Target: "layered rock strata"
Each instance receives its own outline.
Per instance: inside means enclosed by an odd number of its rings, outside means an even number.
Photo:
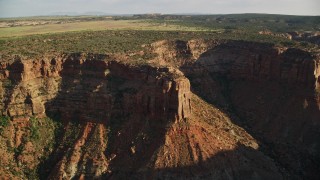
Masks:
[[[107,122],[110,118],[118,113],[133,113],[142,114],[151,119],[180,120],[187,118],[191,114],[190,95],[190,83],[179,70],[168,68],[155,68],[148,66],[135,67],[112,60],[107,60],[105,56],[101,55],[87,55],[73,54],[71,55],[64,55],[50,59],[30,60],[16,60],[12,62],[1,62],[0,76],[2,84],[1,89],[1,110],[3,115],[7,115],[13,118],[21,116],[42,116],[46,113],[58,115],[63,119],[76,119],[82,121],[90,121]]]
[[[300,49],[279,47],[269,44],[256,43],[240,41],[218,41],[214,42],[199,40],[198,45],[190,46],[191,42],[184,42],[185,45],[173,46],[175,43],[160,43],[171,46],[162,48],[172,50],[162,54],[165,63],[174,64],[181,69],[190,80],[194,92],[213,104],[217,105],[234,116],[233,121],[243,125],[256,138],[262,142],[261,146],[266,148],[266,151],[283,165],[299,176],[311,178],[319,177],[319,165],[320,159],[318,155],[320,151],[319,137],[320,117],[320,60],[318,55]],[[182,64],[175,64],[181,57],[179,53],[179,46],[190,52],[188,56],[181,59]],[[154,52],[159,53],[161,48],[156,46]]]
[[[182,41],[164,41],[153,43],[149,48],[159,55],[150,62],[159,66],[126,64],[123,60],[95,54],[71,54],[27,60],[16,57],[11,61],[0,62],[0,108],[2,116],[9,116],[13,123],[5,132],[15,150],[9,156],[17,164],[37,166],[38,161],[28,162],[19,160],[33,152],[37,158],[42,156],[35,150],[29,151],[34,143],[21,136],[32,136],[32,121],[29,116],[41,118],[46,116],[61,120],[63,127],[56,137],[52,131],[50,136],[57,144],[47,160],[42,162],[50,167],[42,171],[50,179],[90,178],[119,179],[129,176],[139,179],[170,179],[185,178],[224,179],[235,177],[246,179],[297,179],[302,178],[315,179],[319,177],[320,147],[319,143],[320,95],[320,65],[318,57],[300,49],[274,47],[274,45],[239,41],[193,40],[188,42]],[[4,146],[0,144],[0,154],[9,154]],[[0,173],[5,168],[0,167]],[[17,148],[21,149],[20,156]]]

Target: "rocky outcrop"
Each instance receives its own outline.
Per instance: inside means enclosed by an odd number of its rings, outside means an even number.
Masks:
[[[226,179],[236,177],[247,179],[297,179],[305,177],[312,180],[319,176],[319,128],[320,106],[319,85],[320,67],[318,58],[303,50],[274,47],[274,45],[239,41],[198,40],[187,41],[159,41],[147,47],[159,56],[149,62],[158,66],[128,64],[128,59],[96,54],[66,54],[31,60],[15,57],[12,61],[0,62],[0,109],[2,114],[21,124],[5,129],[5,140],[0,135],[0,154],[10,154],[4,164],[14,166],[20,163],[32,167],[39,167],[39,173],[50,179],[91,179],[95,178],[110,179],[122,179],[129,176],[138,179],[176,179],[183,178]],[[35,136],[34,117],[42,118],[46,116],[62,121],[62,127],[55,132],[55,121],[43,126],[46,120],[38,121],[42,134],[49,127],[48,139],[57,143],[49,147],[49,152],[42,150],[51,143],[44,139],[40,145],[24,137]],[[0,163],[0,171],[13,176],[14,172],[7,169]],[[13,148],[20,148],[9,152],[4,144],[8,140]],[[40,149],[47,154],[48,160],[38,161],[42,156]],[[23,179],[29,173],[19,170]]]
[[[276,37],[285,38],[290,39],[291,41],[292,37],[291,34],[287,33],[275,33],[269,30],[262,30],[264,31],[259,31],[258,34],[268,35]]]
[[[195,39],[187,42],[185,41],[178,40],[174,41],[164,40],[152,43],[150,46],[150,50],[157,54],[157,57],[153,60],[151,61],[159,65],[168,65],[176,67],[179,67],[186,64],[194,63],[194,60],[198,59],[202,53],[206,52],[207,50],[215,47],[224,42],[225,41],[217,40],[209,40],[199,39]]]
[[[233,121],[242,124],[255,137],[261,141],[261,146],[266,147],[266,152],[271,154],[277,160],[296,175],[313,179],[319,177],[318,168],[309,168],[312,167],[317,167],[320,161],[319,155],[320,147],[316,137],[320,137],[319,130],[320,108],[319,96],[320,78],[320,60],[318,56],[302,50],[293,48],[282,48],[267,44],[239,41],[228,41],[215,44],[204,52],[196,59],[192,59],[192,53],[187,60],[182,60],[182,62],[190,62],[179,66],[180,68],[191,81],[193,91],[211,103],[220,107],[234,116]],[[190,52],[197,52],[197,50],[187,46]],[[167,61],[167,63],[174,63],[174,61]],[[271,145],[273,149],[268,149]],[[184,44],[190,44],[188,41]]]
[[[64,125],[61,134],[56,135],[57,146],[52,153],[48,169],[41,170],[47,175],[51,173],[50,178],[69,178],[86,176],[90,178],[99,177],[110,171],[109,166],[111,159],[116,159],[111,163],[123,161],[118,157],[128,157],[124,160],[128,163],[130,158],[128,153],[118,153],[126,149],[130,149],[133,142],[140,138],[139,132],[154,133],[161,137],[166,126],[171,124],[184,122],[191,117],[191,101],[190,82],[178,69],[166,67],[160,68],[146,65],[134,66],[109,57],[105,55],[83,54],[69,54],[67,55],[60,55],[53,58],[47,58],[31,60],[18,58],[9,62],[1,62],[1,87],[0,91],[1,99],[1,115],[10,117],[13,122],[20,121],[26,125],[23,134],[33,134],[28,129],[32,129],[27,117],[31,116],[40,118],[48,116],[55,120],[60,119]],[[24,145],[16,145],[11,148],[23,147],[30,142],[19,137],[17,141]],[[147,146],[146,141],[150,144],[150,139],[144,139],[135,146]],[[13,162],[26,164],[14,159],[14,155],[9,155]],[[35,167],[39,161],[31,161]],[[150,155],[156,149],[150,148]],[[135,150],[137,154],[146,152]],[[154,138],[154,143],[159,144],[158,140]],[[132,164],[137,161],[135,159],[131,159]],[[107,148],[111,149],[105,154]],[[151,157],[145,157],[144,161]],[[3,164],[0,164],[0,172]],[[90,142],[101,142],[95,144]],[[45,148],[40,146],[37,148]]]
[[[300,84],[312,89],[318,89],[319,85],[319,68],[320,60],[315,59],[307,52],[297,49],[284,49],[276,48],[270,45],[265,44],[261,44],[241,42],[227,43],[206,52],[196,61],[201,65],[206,67],[210,73],[215,73],[220,75],[224,75],[232,79],[244,79],[258,81],[275,80],[280,82]]]
[[[106,122],[114,115],[121,112],[142,114],[151,119],[164,118],[164,120],[181,120],[187,118],[190,114],[191,110],[190,99],[190,82],[177,70],[170,68],[154,68],[149,66],[135,67],[112,60],[106,60],[106,57],[102,55],[87,55],[73,54],[60,56],[52,59],[32,60],[17,60],[11,63],[2,63],[2,84],[6,83],[10,83],[10,88],[2,88],[1,95],[7,97],[2,99],[1,106],[2,114],[12,117],[17,117],[26,115],[31,116],[42,116],[46,113],[57,114],[61,115],[63,119],[77,119],[85,121],[93,121]]]
[[[136,178],[161,178],[174,179],[186,176],[193,178],[203,177],[208,178],[227,178],[233,171],[236,176],[282,178],[279,170],[269,158],[257,150],[258,146],[254,139],[239,127],[234,126],[226,115],[215,108],[210,108],[201,100],[191,93],[189,80],[178,69],[170,67],[135,66],[114,60],[104,55],[82,54],[72,54],[34,60],[24,60],[18,58],[11,62],[5,62],[1,64],[1,80],[3,84],[1,93],[4,98],[1,102],[1,113],[11,117],[14,122],[22,122],[25,126],[23,130],[19,125],[16,132],[11,129],[8,133],[19,135],[13,148],[23,147],[18,157],[17,152],[11,153],[9,157],[10,161],[33,167],[38,166],[41,178],[47,177],[51,179],[90,178],[108,178],[119,179],[129,175]],[[50,134],[51,142],[55,138],[56,145],[47,152],[48,159],[40,162],[29,157],[31,152],[40,159],[42,151],[37,150],[28,151],[24,150],[34,146],[41,150],[50,141],[38,137],[46,143],[38,144],[21,137],[21,133],[27,137],[32,136],[36,128],[29,124],[30,118],[22,118],[32,116],[40,118],[46,116],[61,120],[63,126],[54,136],[52,128]],[[194,43],[194,48],[189,52],[202,51],[207,47]],[[251,159],[260,159],[261,163],[252,162]],[[0,152],[10,153],[3,150],[6,146],[1,146]],[[240,165],[231,169],[232,163]],[[20,174],[30,176],[21,170]],[[218,162],[223,162],[224,166],[220,166]],[[4,170],[5,174],[10,174],[8,170]],[[270,168],[264,169],[265,163]],[[41,127],[45,120],[39,122]],[[198,163],[206,169],[199,168]],[[40,128],[42,132],[47,126]],[[228,159],[233,159],[231,164]],[[3,170],[1,163],[0,172]]]
[[[319,30],[318,32],[298,32],[294,31],[296,32],[289,32],[287,33],[291,35],[293,40],[302,41],[304,41],[312,43],[319,45],[320,45],[320,34]]]
[[[312,179],[319,177],[318,168],[313,168],[319,165],[320,159],[318,155],[320,151],[320,145],[317,140],[320,136],[319,131],[320,108],[319,96],[320,88],[320,62],[319,55],[295,48],[276,47],[271,44],[237,41],[204,41],[195,40],[187,42],[182,41],[176,42],[161,42],[162,50],[171,50],[162,52],[160,46],[156,46],[154,53],[158,53],[160,58],[168,64],[172,64],[180,68],[191,81],[193,91],[211,103],[220,107],[231,114],[234,122],[241,124],[255,137],[261,141],[261,146],[284,167],[291,171],[295,175]],[[178,52],[188,52],[186,56],[181,56]]]
[[[158,55],[158,59],[164,61],[163,64],[169,64],[180,68],[183,72],[187,74],[191,71],[196,71],[200,69],[205,69],[207,72],[228,77],[231,79],[244,79],[257,81],[274,80],[290,84],[294,83],[303,85],[312,89],[318,90],[320,85],[319,80],[320,76],[320,61],[319,57],[306,51],[294,48],[276,47],[271,44],[260,43],[240,41],[204,40],[192,40],[190,41],[161,41],[152,44],[152,50]]]

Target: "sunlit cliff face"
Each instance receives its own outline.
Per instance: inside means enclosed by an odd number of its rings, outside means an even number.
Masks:
[[[86,178],[109,178],[120,179],[125,177],[162,179],[191,178],[224,179],[232,177],[278,179],[285,178],[318,177],[317,165],[320,146],[317,140],[320,135],[318,131],[320,114],[319,109],[319,60],[307,52],[296,49],[277,48],[272,45],[239,41],[193,40],[188,42],[182,41],[160,41],[150,45],[149,50],[158,55],[146,65],[132,65],[128,59],[124,60],[96,54],[66,54],[38,59],[17,59],[0,63],[0,109],[3,117],[8,116],[11,120],[1,134],[0,154],[7,158],[0,162],[0,173],[6,177],[29,178],[33,175],[43,178],[55,179]]]

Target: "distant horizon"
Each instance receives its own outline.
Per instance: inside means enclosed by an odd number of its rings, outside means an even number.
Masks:
[[[170,15],[183,15],[187,16],[189,15],[193,15],[198,16],[196,15],[202,16],[200,15],[206,16],[204,15],[212,16],[210,15],[214,16],[221,15],[221,16],[228,15],[242,15],[246,14],[259,15],[270,15],[289,16],[306,16],[315,17],[319,16],[320,18],[320,15],[306,15],[286,14],[281,14],[261,13],[221,13],[217,14],[203,13],[160,13],[156,12],[142,13],[134,13],[132,14],[128,13],[129,14],[104,13],[100,12],[96,14],[89,12],[80,13],[74,12],[65,12],[67,13],[61,12],[55,12],[57,13],[46,14],[40,15],[42,14],[37,15],[19,16],[12,16],[4,17],[0,16],[0,19],[11,18],[19,18],[46,17],[57,17],[61,16],[61,17],[65,16],[69,17],[86,16],[124,16],[143,15],[151,14]]]
[[[81,15],[89,13],[98,13],[118,15],[125,14],[147,14],[151,13],[172,14],[206,14],[210,15],[225,14],[269,14],[286,15],[309,16],[319,16],[320,14],[319,8],[320,4],[319,0],[270,0],[268,1],[262,0],[199,0],[195,1],[191,0],[112,0],[56,0],[0,0],[0,17],[6,18],[15,17],[49,16],[58,13],[67,13],[63,15]]]

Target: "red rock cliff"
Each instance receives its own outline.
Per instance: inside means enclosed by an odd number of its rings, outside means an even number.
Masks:
[[[293,171],[301,173],[304,177],[313,178],[319,176],[317,168],[308,168],[315,167],[319,160],[320,145],[318,140],[320,136],[318,129],[320,128],[320,103],[319,99],[320,85],[320,60],[318,56],[304,50],[292,48],[279,48],[269,44],[265,44],[239,41],[230,41],[212,45],[207,45],[206,52],[197,46],[189,46],[190,52],[204,52],[196,59],[183,60],[183,62],[189,61],[193,63],[186,63],[179,68],[190,78],[192,86],[196,93],[203,97],[213,104],[217,104],[236,116],[235,121],[244,124],[250,132],[262,141],[268,144],[272,144],[272,153],[282,165],[283,164]]]
[[[41,116],[47,113],[58,113],[65,119],[77,119],[87,121],[95,121],[106,122],[113,116],[120,113],[137,114],[143,114],[149,119],[180,120],[184,119],[189,116],[191,111],[190,98],[190,83],[179,70],[168,68],[155,68],[148,66],[137,67],[126,65],[114,60],[106,60],[106,57],[102,55],[87,55],[73,54],[59,56],[51,59],[31,60],[22,60],[18,59],[10,63],[1,63],[0,75],[2,84],[0,94],[3,97],[0,104],[2,113],[12,117],[27,115]]]

